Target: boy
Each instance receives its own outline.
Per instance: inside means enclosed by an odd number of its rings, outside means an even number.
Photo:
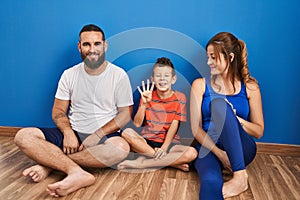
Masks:
[[[154,64],[151,78],[152,84],[150,89],[150,82],[148,79],[146,88],[143,80],[142,83],[142,89],[137,88],[141,95],[140,105],[134,118],[134,125],[137,127],[144,125],[140,135],[134,130],[130,128],[125,129],[122,133],[122,137],[128,142],[133,151],[143,155],[134,160],[125,160],[118,165],[118,169],[133,168],[140,168],[160,167],[171,166],[185,171],[189,171],[189,167],[188,163],[194,160],[197,156],[196,150],[192,147],[181,145],[177,133],[179,127],[180,121],[186,121],[186,98],[184,94],[180,92],[172,90],[172,86],[177,80],[173,63],[167,58],[163,57],[156,60],[158,61]],[[156,90],[153,90],[155,84]]]

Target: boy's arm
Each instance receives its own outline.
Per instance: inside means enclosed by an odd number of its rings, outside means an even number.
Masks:
[[[142,103],[141,103],[136,114],[134,118],[133,124],[137,127],[141,127],[143,123],[145,115],[145,110],[146,112],[147,102],[146,104]]]
[[[172,142],[178,130],[179,125],[179,121],[177,120],[173,120],[169,129],[167,132],[165,140],[162,146],[160,147],[163,148],[165,150],[167,150],[169,146]]]
[[[177,120],[173,120],[170,127],[167,132],[166,137],[162,146],[160,147],[162,148],[155,148],[155,152],[156,151],[154,155],[155,159],[159,159],[163,157],[167,154],[167,150],[169,146],[172,142],[177,132],[179,125],[179,121]]]
[[[137,127],[141,127],[144,121],[145,113],[147,105],[151,102],[152,98],[152,94],[154,87],[154,83],[153,81],[150,89],[150,82],[148,78],[147,83],[147,87],[145,87],[145,84],[143,80],[142,83],[142,89],[140,89],[139,85],[137,88],[141,96],[140,105],[136,114],[134,118],[133,124]]]

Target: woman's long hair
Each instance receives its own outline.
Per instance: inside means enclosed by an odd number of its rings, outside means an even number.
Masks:
[[[226,61],[227,61],[228,65],[228,73],[230,77],[230,80],[234,88],[234,89],[233,93],[237,92],[235,87],[234,82],[236,78],[239,80],[243,81],[245,84],[252,81],[257,82],[256,79],[250,76],[249,67],[248,69],[247,51],[246,44],[241,40],[237,39],[234,35],[228,32],[220,32],[214,36],[210,39],[206,46],[206,50],[209,45],[213,46],[216,58],[216,59],[220,61],[220,55],[223,54]],[[217,75],[213,75],[212,80],[215,85],[216,76]],[[230,54],[233,53],[234,57],[232,61],[231,62],[231,58]]]

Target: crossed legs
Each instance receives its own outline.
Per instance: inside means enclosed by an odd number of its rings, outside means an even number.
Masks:
[[[222,165],[218,158],[210,151],[198,146],[199,156],[195,162],[195,166],[199,175],[201,183],[199,196],[202,199],[221,199],[234,196],[240,194],[248,188],[248,176],[245,167],[247,165],[254,159],[256,152],[256,145],[252,138],[243,130],[230,106],[222,99],[216,99],[211,102],[212,116],[218,136],[218,145],[221,149],[225,150],[230,162],[233,173],[233,178],[223,184],[222,173],[221,174]],[[206,187],[206,182],[214,182],[210,188]],[[206,151],[208,152],[203,155],[200,153]]]
[[[168,154],[163,157],[159,159],[155,159],[154,156],[155,151],[152,147],[148,145],[144,138],[132,129],[128,128],[122,132],[122,136],[129,144],[132,150],[140,154],[144,155],[135,160],[126,160],[122,162],[118,165],[118,169],[133,168],[138,168],[142,169],[145,168],[160,167],[171,166],[180,169],[184,171],[189,171],[189,167],[188,163],[194,160],[197,156],[197,151],[192,147],[181,145],[176,145],[171,148]],[[150,157],[150,158],[143,157],[145,156]]]
[[[30,176],[34,182],[38,182],[46,178],[53,169],[61,171],[68,175],[61,181],[48,185],[47,190],[49,194],[56,197],[60,196],[64,196],[76,190],[93,184],[95,180],[94,176],[81,168],[81,166],[86,167],[96,167],[103,168],[117,163],[124,159],[128,155],[129,147],[127,143],[121,137],[113,137],[106,140],[104,144],[98,145],[70,155],[65,155],[60,148],[46,141],[44,136],[40,129],[34,128],[23,128],[15,135],[15,143],[27,156],[36,161],[38,164],[22,171],[24,176]]]
[[[252,138],[244,131],[234,113],[231,107],[222,99],[216,99],[212,101],[212,117],[215,122],[216,129],[219,134],[219,140],[220,144],[227,154],[230,161],[231,166],[233,173],[233,178],[227,182],[225,182],[223,186],[222,191],[224,198],[231,197],[239,194],[248,189],[248,176],[246,171],[246,167],[254,158],[256,154],[256,145]]]

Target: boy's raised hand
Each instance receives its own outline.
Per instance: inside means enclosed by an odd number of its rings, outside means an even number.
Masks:
[[[137,88],[141,95],[142,100],[144,104],[146,104],[150,102],[152,98],[152,92],[154,88],[154,83],[153,81],[150,89],[150,82],[148,78],[147,80],[147,87],[145,87],[145,83],[146,82],[142,81],[142,91],[139,86]]]

